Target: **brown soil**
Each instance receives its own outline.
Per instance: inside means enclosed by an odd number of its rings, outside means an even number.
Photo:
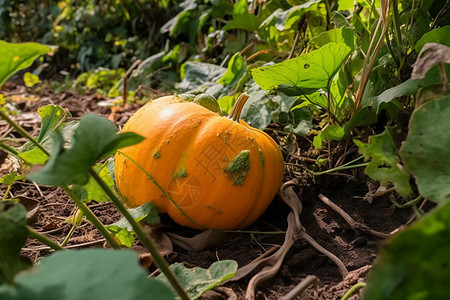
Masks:
[[[343,209],[356,220],[380,232],[389,233],[404,225],[414,213],[411,208],[398,209],[390,201],[391,194],[376,198],[369,202],[365,196],[369,191],[368,187],[372,184],[360,169],[337,174],[321,175],[313,179],[301,172],[302,166],[286,171],[286,181],[296,176],[302,179],[302,184],[295,189],[303,205],[301,221],[306,230],[318,243],[341,259],[351,273],[343,279],[337,266],[328,258],[303,241],[297,241],[288,253],[278,274],[258,287],[256,299],[278,299],[290,291],[308,275],[318,276],[319,283],[312,286],[296,299],[339,299],[357,282],[363,281],[376,255],[378,247],[383,239],[355,229],[346,223],[342,217],[318,199],[318,195],[322,193]],[[208,267],[213,262],[225,259],[234,259],[241,266],[254,260],[273,247],[283,243],[284,234],[266,234],[262,232],[285,231],[287,226],[286,218],[290,209],[277,197],[263,216],[247,230],[257,231],[262,233],[228,233],[220,245],[203,251],[193,252],[175,246],[173,252],[166,257],[171,262],[184,262],[188,266]],[[48,104],[57,104],[69,110],[75,119],[87,113],[92,112],[106,117],[111,113],[110,109],[98,104],[107,99],[95,94],[82,96],[72,92],[57,94],[48,89],[44,89],[31,93],[21,85],[8,84],[2,92],[9,99],[16,97],[14,105],[22,112],[13,118],[35,136],[39,129],[39,119],[36,111],[38,107]],[[76,206],[64,192],[57,188],[40,187],[27,182],[17,182],[12,186],[11,193],[16,197],[30,198],[39,202],[40,208],[33,224],[34,228],[59,242],[63,241],[72,226],[65,221],[76,211]],[[103,247],[107,246],[101,235],[87,222],[77,228],[68,244],[70,248]],[[90,206],[103,223],[108,224],[115,222],[121,217],[111,203],[99,203],[91,202]],[[22,254],[35,261],[51,252],[47,247],[34,240],[28,240]],[[168,218],[163,218],[163,225],[156,230],[164,232],[172,232],[185,236],[193,236],[200,232],[174,225]],[[243,299],[250,278],[259,270],[254,271],[238,281],[224,284],[235,292],[238,299]],[[139,106],[135,105],[116,115],[116,123],[122,125]],[[211,299],[224,299],[218,292],[209,292],[203,297]],[[0,161],[0,176],[8,173],[4,161]],[[1,122],[0,138],[9,133],[5,124]],[[343,153],[343,149],[332,154],[335,162]],[[0,185],[0,198],[6,192],[5,185]],[[142,248],[138,244],[133,247],[142,254]],[[297,144],[306,144],[304,140],[297,139]],[[357,292],[351,299],[360,299]],[[30,100],[28,93],[33,94],[34,100]]]

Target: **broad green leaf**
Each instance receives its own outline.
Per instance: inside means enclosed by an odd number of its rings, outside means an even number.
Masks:
[[[309,110],[300,108],[298,109],[292,110],[290,113],[292,117],[290,124],[287,124],[284,128],[285,131],[290,132],[303,137],[307,136],[310,131],[311,131],[313,127],[312,120],[312,114]]]
[[[425,44],[431,42],[443,44],[449,47],[450,47],[450,38],[449,40],[450,32],[450,25],[434,29],[424,34],[416,44],[415,47],[415,51],[420,54],[420,51]]]
[[[268,95],[266,91],[262,90],[258,85],[254,84],[247,90],[249,97],[241,112],[241,118],[254,127],[260,129],[266,128],[272,119],[272,112],[276,110],[279,104],[271,100],[271,96]]]
[[[23,76],[23,80],[25,84],[27,87],[31,87],[38,83],[39,81],[39,76],[31,73],[30,72],[26,72]]]
[[[235,53],[237,54],[233,55],[228,64],[228,67],[226,72],[225,73],[217,82],[223,85],[230,85],[234,86],[246,72],[247,67],[246,66],[245,60],[239,53]]]
[[[343,43],[329,43],[319,49],[298,57],[270,66],[258,68],[253,70],[252,74],[255,81],[260,87],[266,90],[277,90],[291,96],[307,94],[314,92],[320,89],[326,89],[329,83],[346,59],[352,50]]]
[[[317,36],[311,38],[310,43],[311,44],[315,45],[319,48],[329,43],[343,43],[348,46],[352,50],[354,50],[354,40],[355,32],[349,27],[342,27],[333,29],[323,32]]]
[[[354,141],[365,158],[365,160],[370,160],[364,172],[373,179],[380,181],[382,185],[386,187],[390,183],[392,183],[399,194],[405,197],[412,196],[412,190],[409,181],[410,176],[401,166],[397,148],[394,143],[389,129],[386,129],[383,133],[371,136],[369,145],[361,142],[362,141],[354,140]]]
[[[184,92],[195,91],[202,88],[204,89],[211,86],[216,84],[216,81],[220,79],[225,73],[228,70],[215,64],[204,63],[200,62],[193,62],[189,61],[183,65],[182,70],[184,70],[184,76],[182,80],[177,87]]]
[[[130,247],[132,246],[135,239],[135,235],[134,231],[130,231],[125,228],[121,227],[117,225],[112,224],[110,225],[105,226],[120,243],[122,245],[127,246],[125,247]]]
[[[269,17],[261,24],[261,27],[275,26],[278,31],[282,31],[287,30],[292,28],[294,24],[298,22],[303,14],[314,7],[313,5],[319,3],[321,0],[312,0],[303,4],[295,6],[287,10],[283,11],[282,9],[278,9]]]
[[[433,67],[426,75],[425,78],[419,79],[410,79],[392,88],[386,90],[378,96],[367,98],[363,98],[362,102],[360,107],[362,108],[371,106],[375,108],[377,114],[378,114],[383,103],[388,103],[397,98],[404,96],[408,96],[415,95],[420,88],[432,86],[442,82],[440,73],[437,67]],[[450,78],[450,64],[445,66],[447,78]]]
[[[259,25],[258,22],[257,17],[249,12],[248,7],[248,0],[239,0],[234,4],[233,8],[232,19],[221,29],[226,31],[233,29],[244,29],[250,31],[257,30]]]
[[[354,0],[338,0],[338,9],[339,11],[346,10],[351,10],[354,6]]]
[[[170,267],[177,277],[184,288],[192,299],[197,299],[205,292],[211,289],[223,281],[234,276],[238,266],[236,262],[232,260],[222,260],[214,263],[207,269],[197,267],[190,269],[183,266],[183,264],[179,263],[172,264]],[[169,284],[165,276],[162,274],[156,278],[168,284]]]
[[[0,299],[6,300],[44,299],[51,300],[77,300],[82,299],[109,300],[114,299],[127,300],[146,299],[171,300],[175,299],[173,292],[166,286],[154,278],[148,278],[148,274],[140,267],[138,255],[134,251],[128,250],[88,249],[86,250],[77,250],[59,251],[42,259],[38,265],[34,267],[33,271],[20,274],[14,279],[14,285],[6,285],[0,286]]]
[[[32,264],[19,255],[21,248],[24,246],[28,236],[27,222],[26,217],[26,209],[20,204],[9,201],[0,201],[0,281],[0,286],[6,283],[11,284],[15,275],[21,271],[29,267]]]
[[[134,231],[131,225],[125,217],[122,217],[120,220],[110,225],[107,225],[106,228],[111,231],[116,238],[124,245],[130,248],[134,240]],[[138,222],[143,221],[149,224],[157,224],[161,221],[156,206],[151,202],[149,202],[135,208],[128,209],[128,211],[134,219],[134,220]]]
[[[448,284],[450,280],[450,274],[449,270],[450,262],[449,250],[450,246],[450,202],[439,207],[404,230],[389,238],[381,248],[379,254],[368,275],[366,288],[364,288],[362,300],[369,300],[390,299],[395,300],[448,299]]]
[[[84,202],[88,202],[93,200],[99,202],[109,201],[110,200],[108,196],[105,192],[95,180],[92,176],[89,179],[88,183],[84,186],[85,192],[84,196],[81,198]],[[113,190],[115,185],[109,172],[108,166],[108,162],[103,163],[105,164],[95,165],[94,169],[107,186]]]
[[[51,141],[50,136],[57,128],[61,128],[66,141],[72,133],[74,124],[68,125],[66,129],[64,122],[71,117],[71,115],[68,110],[56,105],[47,105],[39,108],[38,113],[41,118],[41,129],[38,136],[37,141],[43,145],[46,150],[51,149]],[[44,153],[31,142],[27,142],[21,147],[21,151],[19,155],[24,160],[33,164],[44,164],[49,157]]]
[[[411,116],[409,133],[400,150],[400,154],[408,171],[412,173],[415,178],[420,193],[429,200],[439,203],[450,202],[450,137],[448,133],[450,132],[450,121],[448,117],[450,113],[450,96],[445,96],[440,99],[428,101],[416,109]]]
[[[48,53],[51,51],[51,47],[36,43],[10,43],[0,40],[0,66],[2,66],[0,69],[0,86],[11,76],[18,71],[25,68],[29,67],[37,57]]]
[[[236,100],[234,96],[223,96],[217,100],[219,105],[221,109],[222,110],[228,114],[230,113]]]
[[[93,114],[88,114],[81,119],[72,139],[71,146],[69,149],[64,149],[64,140],[59,130],[52,134],[53,142],[51,157],[43,168],[36,172],[29,175],[28,178],[40,184],[57,186],[74,184],[83,185],[87,183],[89,178],[89,168],[95,164],[97,160],[101,159],[113,154],[117,149],[128,146],[133,145],[142,141],[143,137],[131,132],[116,134],[116,127],[111,121]]]
[[[346,132],[345,128],[338,125],[329,125],[329,126],[323,129],[318,135],[314,137],[313,144],[316,148],[320,148],[321,147],[323,142],[325,141],[332,140],[341,140],[346,136]]]

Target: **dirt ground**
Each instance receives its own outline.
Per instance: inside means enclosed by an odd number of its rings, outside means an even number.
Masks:
[[[294,160],[285,150],[285,154],[291,161],[300,164],[286,167],[285,182],[297,176],[300,183],[293,188],[304,206],[300,219],[308,234],[322,246],[340,259],[349,271],[349,275],[343,278],[336,264],[303,240],[296,241],[285,257],[279,271],[274,277],[258,286],[255,299],[278,299],[290,291],[309,275],[317,275],[318,283],[312,285],[296,299],[340,299],[353,285],[364,280],[372,262],[376,259],[377,249],[385,239],[352,227],[335,211],[319,199],[319,194],[323,194],[349,214],[353,219],[366,225],[373,230],[388,234],[406,224],[414,214],[411,208],[397,208],[390,199],[397,196],[391,193],[373,199],[366,196],[378,188],[364,174],[362,168],[313,177],[306,176],[300,160]],[[278,196],[261,218],[247,230],[253,233],[224,233],[213,247],[199,251],[190,251],[174,245],[172,250],[166,256],[170,263],[183,262],[188,266],[208,267],[213,262],[226,259],[236,260],[240,267],[259,258],[268,251],[276,250],[283,242],[287,225],[286,218],[290,210]],[[13,118],[32,134],[36,135],[39,129],[39,118],[36,112],[38,107],[48,104],[57,104],[69,110],[75,120],[90,112],[107,117],[112,111],[103,105],[107,99],[97,94],[93,94],[81,96],[73,92],[55,93],[49,89],[31,91],[20,85],[6,84],[2,92],[8,99],[14,99],[13,104],[21,113]],[[39,209],[31,226],[61,243],[72,227],[66,221],[76,211],[76,206],[64,192],[57,188],[39,187],[29,182],[18,182],[13,185],[11,191],[13,196],[26,199],[35,199],[39,204]],[[103,237],[86,221],[77,229],[68,244],[68,248],[102,247],[106,246]],[[111,203],[97,203],[93,202],[88,205],[105,225],[119,220],[120,216]],[[153,230],[155,235],[170,232],[187,237],[193,237],[201,232],[180,227],[163,216],[161,225]],[[51,252],[47,247],[34,240],[29,240],[23,250],[23,255],[35,261]],[[248,275],[237,281],[227,283],[223,286],[232,289],[238,299],[243,299],[249,280],[259,269],[255,269]],[[115,122],[121,126],[140,105],[135,104],[116,114]],[[207,293],[203,298],[214,299],[224,299],[224,289]],[[0,176],[6,174],[11,168],[0,154]],[[0,138],[7,136],[11,131],[5,123],[0,123]],[[314,152],[306,150],[298,152],[301,156],[315,160]],[[331,153],[337,161],[345,150],[341,149]],[[300,146],[309,145],[303,138],[297,138],[296,144]],[[144,249],[137,244],[132,248],[144,255]],[[0,184],[0,198],[6,192],[6,186]],[[357,292],[351,299],[360,299]],[[154,271],[154,266],[149,266],[149,272]],[[280,234],[263,234],[276,231]],[[312,165],[307,159],[303,164]]]

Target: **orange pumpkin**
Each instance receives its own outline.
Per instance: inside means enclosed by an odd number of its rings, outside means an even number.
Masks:
[[[115,156],[115,176],[117,185],[129,207],[139,206],[150,201],[154,203],[161,213],[166,213],[177,223],[189,227],[201,229],[209,228],[223,230],[232,230],[245,228],[254,222],[266,209],[276,194],[283,178],[284,163],[280,149],[270,136],[239,119],[240,112],[248,96],[243,94],[238,100],[229,116],[225,117],[213,112],[198,104],[186,101],[177,96],[167,96],[149,102],[136,112],[125,125],[122,132],[130,131],[145,136],[145,140],[139,144],[121,149]],[[146,171],[166,193],[162,192],[142,169]],[[176,206],[167,198],[167,194],[177,204]]]

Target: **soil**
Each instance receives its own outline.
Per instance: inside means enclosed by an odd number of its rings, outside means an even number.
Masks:
[[[294,138],[294,143],[284,144],[285,155],[293,165],[286,167],[285,182],[295,177],[299,179],[300,184],[294,188],[304,206],[300,219],[308,234],[322,246],[340,259],[348,269],[349,275],[343,278],[334,262],[302,240],[297,241],[289,251],[275,277],[257,287],[256,299],[278,299],[290,291],[310,274],[318,277],[318,283],[312,285],[295,299],[340,299],[353,285],[364,280],[377,254],[378,248],[384,239],[351,227],[342,217],[318,198],[318,194],[324,194],[356,220],[379,232],[389,233],[405,225],[415,213],[411,208],[396,208],[391,200],[397,196],[393,193],[374,198],[366,196],[378,187],[366,177],[361,168],[313,177],[305,173],[305,166],[313,166],[309,160],[289,155],[289,151],[314,160],[323,153],[317,153],[312,150],[297,152],[295,148],[308,149],[310,144],[305,138]],[[261,218],[246,230],[254,233],[226,233],[216,246],[200,251],[189,251],[175,245],[172,251],[166,256],[170,263],[183,262],[188,266],[207,267],[217,260],[232,259],[242,266],[256,259],[272,248],[282,244],[285,237],[283,232],[287,227],[286,218],[290,210],[278,196]],[[75,120],[88,113],[94,113],[107,117],[111,115],[111,109],[103,105],[108,99],[98,94],[80,95],[74,92],[55,93],[50,89],[31,90],[21,85],[5,84],[2,92],[20,112],[13,119],[35,136],[40,126],[37,108],[47,104],[57,104],[69,110]],[[61,189],[38,186],[28,182],[15,182],[10,193],[16,198],[33,199],[39,203],[39,209],[31,225],[38,231],[59,242],[63,241],[72,226],[65,221],[76,211],[76,206]],[[89,223],[84,222],[75,232],[68,244],[68,248],[107,247],[103,238]],[[110,202],[99,203],[91,202],[89,206],[104,224],[110,224],[118,220],[121,216]],[[30,238],[21,253],[34,262],[51,253],[49,248]],[[163,216],[162,223],[154,232],[170,232],[189,238],[201,232],[178,226]],[[243,299],[250,279],[258,270],[254,271],[236,282],[231,281],[224,286],[232,289],[238,299]],[[115,121],[120,127],[140,105],[134,104],[115,114]],[[334,164],[345,153],[349,153],[346,162],[357,153],[355,149],[346,150],[336,146],[329,156]],[[13,167],[0,154],[0,176],[9,173]],[[210,299],[226,299],[222,291],[208,291],[203,297]],[[14,135],[5,123],[0,123],[0,138]],[[142,254],[146,251],[137,243],[132,248]],[[0,185],[0,198],[6,192],[6,185]],[[349,299],[359,299],[361,295],[357,292]],[[154,271],[154,267],[149,265],[149,272]],[[270,231],[280,234],[264,234]],[[278,141],[282,141],[281,137],[275,136]]]

